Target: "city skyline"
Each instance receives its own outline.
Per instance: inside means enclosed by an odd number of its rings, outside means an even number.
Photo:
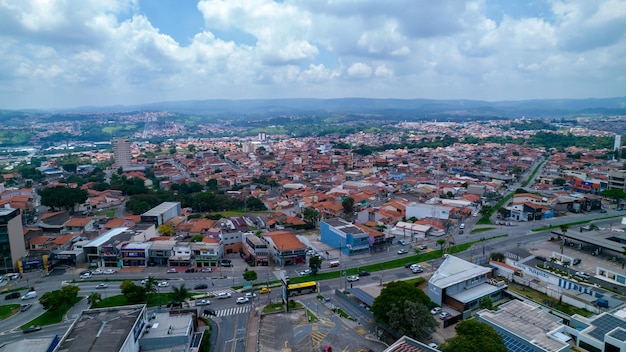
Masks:
[[[0,108],[5,109],[127,105],[166,101],[215,99],[332,98],[354,97],[413,99],[472,99],[489,101],[567,98],[602,98],[623,96],[626,71],[626,0],[505,2],[495,1],[433,2],[427,1],[294,1],[248,0],[156,1],[134,0],[63,2],[44,2],[32,0],[0,4],[1,61]]]

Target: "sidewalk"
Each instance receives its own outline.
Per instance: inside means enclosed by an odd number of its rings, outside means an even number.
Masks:
[[[248,318],[247,335],[245,345],[245,352],[259,352],[257,344],[260,331],[260,319],[261,315],[259,313],[260,307],[256,307],[252,312],[251,310]]]

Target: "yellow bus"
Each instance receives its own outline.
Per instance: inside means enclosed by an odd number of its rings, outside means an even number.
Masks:
[[[288,285],[287,287],[288,295],[291,296],[295,296],[317,292],[318,290],[317,282],[313,281],[308,282],[298,283]]]

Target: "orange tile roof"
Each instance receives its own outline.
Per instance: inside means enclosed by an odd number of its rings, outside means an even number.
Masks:
[[[87,217],[85,218],[72,218],[66,222],[65,226],[78,227],[83,227],[87,225],[92,219],[91,217]]]
[[[294,232],[284,231],[280,231],[276,231],[265,233],[264,232],[263,236],[271,237],[275,245],[281,250],[292,250],[301,249],[306,247],[297,237]]]

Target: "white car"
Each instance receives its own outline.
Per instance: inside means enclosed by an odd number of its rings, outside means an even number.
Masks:
[[[246,294],[245,292],[245,297],[248,298],[252,298],[256,297],[256,294],[251,292],[247,292]]]
[[[160,287],[167,287],[169,286],[169,282],[163,281],[164,282],[159,282],[157,286]]]
[[[175,268],[171,268],[166,271],[168,273],[177,273],[177,270]]]
[[[112,269],[105,269],[103,273],[107,275],[114,274],[116,273],[116,270]]]
[[[449,319],[447,318],[451,317],[451,314],[447,312],[442,312],[439,314],[439,318],[442,320]]]
[[[101,283],[97,285],[96,288],[99,289],[103,289],[108,287],[108,284],[106,283]]]
[[[204,299],[196,301],[196,306],[200,306],[209,305],[211,304],[210,300],[206,299]]]
[[[359,276],[355,275],[352,275],[347,277],[347,281],[350,282],[358,281],[359,280]]]
[[[249,298],[244,296],[242,297],[238,297],[236,301],[237,304],[243,304],[249,302]]]
[[[90,273],[86,273],[81,275],[80,276],[80,280],[88,279],[91,278],[92,275]]]
[[[204,268],[200,271],[203,273],[211,273],[212,271],[213,270],[209,267],[205,267],[207,268]]]
[[[310,274],[311,274],[312,271],[309,269],[305,269],[307,270],[303,270],[299,272],[300,277],[301,276],[304,276]]]
[[[435,307],[431,309],[430,313],[434,315],[440,313],[442,309],[440,308],[442,307]]]
[[[429,347],[434,349],[438,349],[438,345],[436,343],[432,342],[428,344]]]
[[[217,295],[218,299],[224,299],[232,297],[230,296],[232,295],[228,292],[221,292]]]
[[[91,274],[94,275],[100,275],[104,273],[103,270],[99,269],[96,269],[92,271]]]

